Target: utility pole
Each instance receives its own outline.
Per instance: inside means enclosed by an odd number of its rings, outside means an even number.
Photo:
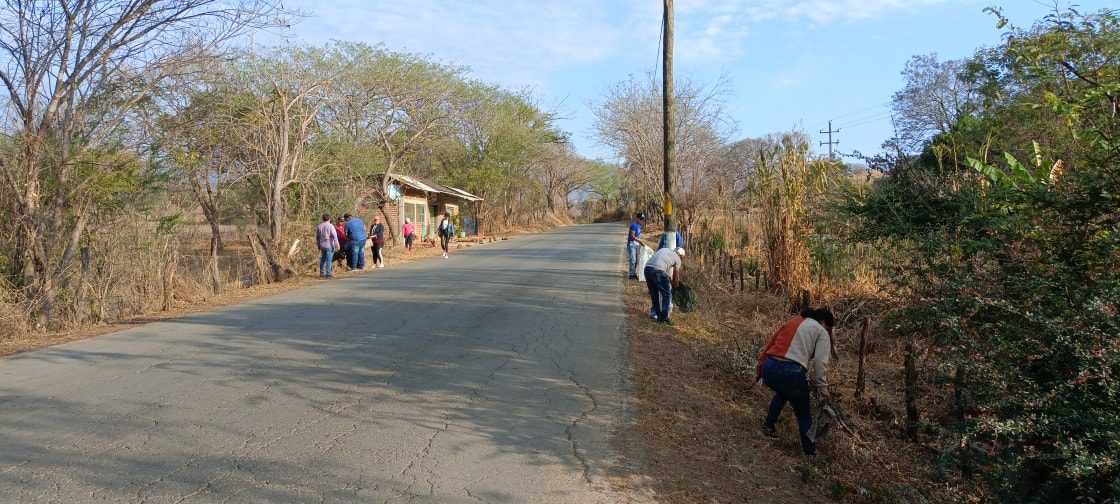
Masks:
[[[832,122],[833,121],[829,120],[828,125],[828,131],[821,130],[820,133],[823,134],[828,134],[829,142],[820,142],[820,146],[828,145],[829,151],[829,158],[830,160],[834,159],[833,152],[833,146],[838,145],[839,141],[833,141],[832,136],[833,133],[839,133],[840,129],[832,130]]]
[[[674,139],[673,125],[674,121],[673,65],[673,0],[664,0],[663,27],[663,36],[664,42],[663,51],[663,161],[664,209],[664,228],[667,246],[676,247],[676,220],[673,214],[672,172],[671,155],[673,151]]]

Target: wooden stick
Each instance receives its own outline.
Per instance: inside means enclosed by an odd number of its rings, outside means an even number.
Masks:
[[[904,361],[904,400],[907,420],[906,427],[906,435],[912,442],[918,440],[918,423],[920,416],[916,404],[917,369],[916,369],[914,345],[912,341],[908,341],[906,345]]]
[[[866,338],[869,326],[869,319],[865,318],[862,323],[858,353],[858,368],[854,396],[857,399],[861,399],[865,389],[865,364]]]

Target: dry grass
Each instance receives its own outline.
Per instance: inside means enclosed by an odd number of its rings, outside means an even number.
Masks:
[[[672,328],[655,325],[647,318],[648,300],[644,284],[629,282],[625,295],[630,324],[631,350],[642,413],[638,431],[650,450],[650,468],[663,502],[812,502],[832,499],[845,502],[941,502],[949,500],[950,484],[934,467],[934,452],[929,446],[904,440],[901,367],[903,343],[887,338],[872,325],[866,362],[867,388],[862,401],[853,398],[857,361],[860,322],[865,315],[881,310],[886,301],[866,292],[845,296],[841,289],[833,288],[824,293],[840,320],[835,335],[839,360],[832,364],[829,377],[837,406],[846,414],[854,436],[836,428],[820,446],[820,460],[810,467],[802,456],[791,410],[784,411],[779,426],[782,440],[771,443],[757,433],[772,393],[765,386],[751,384],[758,355],[775,330],[792,316],[787,297],[752,291],[753,281],[744,293],[706,272],[690,270],[687,259],[684,280],[698,292],[701,309],[689,314],[674,312]],[[925,383],[928,403],[940,401],[935,387]]]

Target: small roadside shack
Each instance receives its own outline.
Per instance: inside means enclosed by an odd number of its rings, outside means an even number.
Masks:
[[[417,240],[434,239],[441,215],[448,211],[455,219],[458,230],[469,235],[476,235],[478,230],[475,204],[484,199],[460,189],[443,185],[417,177],[391,173],[380,175],[378,183],[387,182],[383,187],[388,187],[385,209],[395,242],[403,243],[401,232],[405,217],[409,218],[415,224]]]

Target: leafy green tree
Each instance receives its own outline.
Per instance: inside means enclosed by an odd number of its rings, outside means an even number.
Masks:
[[[973,63],[987,104],[978,116],[959,118],[953,129],[991,132],[951,145],[937,136],[921,156],[898,158],[884,180],[851,208],[865,240],[884,240],[903,252],[890,271],[898,291],[910,301],[893,316],[902,331],[928,338],[940,378],[956,388],[945,433],[955,435],[961,448],[946,455],[968,471],[979,468],[982,494],[1007,502],[1108,502],[1120,496],[1120,339],[1120,174],[1117,107],[1120,98],[1120,27],[1114,14],[1059,11],[1029,28],[1011,28],[1003,46],[981,52]]]

